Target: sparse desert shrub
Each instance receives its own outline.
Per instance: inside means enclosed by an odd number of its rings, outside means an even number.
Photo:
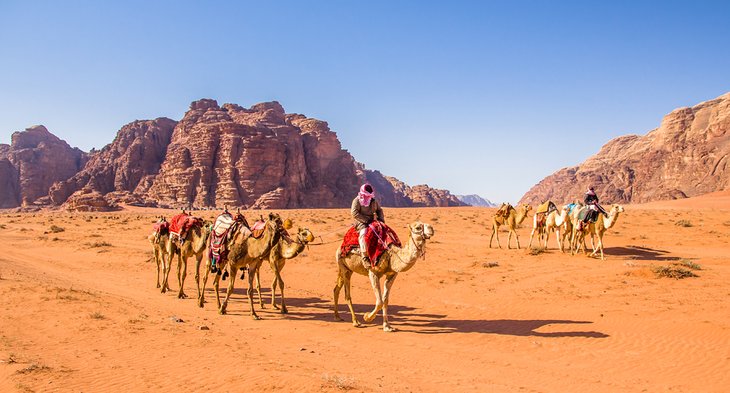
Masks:
[[[49,367],[45,365],[40,365],[36,363],[32,363],[32,364],[24,368],[17,371],[16,370],[16,374],[27,374],[35,372],[50,371],[50,367]]]
[[[4,224],[0,224],[0,229],[6,229],[6,225]]]
[[[688,220],[678,220],[675,224],[676,226],[685,227],[691,227],[693,226],[691,222]]]
[[[543,247],[537,246],[539,247],[531,247],[529,251],[529,254],[535,256],[533,255],[538,255],[543,253],[547,250]]]
[[[730,221],[727,221],[723,222],[723,225],[726,226],[730,226]]]
[[[107,247],[111,247],[112,245],[112,244],[105,241],[99,241],[91,243],[86,243],[87,246],[91,248]]]
[[[686,267],[692,270],[702,270],[702,266],[696,263],[695,263],[688,259],[684,259],[674,264],[674,265]]]
[[[89,315],[91,319],[101,320],[105,319],[105,316],[101,313],[97,311],[98,312],[94,312]]]
[[[324,381],[322,387],[333,387],[345,391],[355,389],[355,379],[352,377],[347,377],[343,376],[323,374],[323,379]]]
[[[484,262],[482,265],[482,267],[489,268],[498,267],[499,265],[499,263],[495,261],[496,262]]]
[[[699,277],[690,270],[676,265],[670,266],[658,266],[652,267],[652,271],[656,276],[658,278],[664,277],[678,279],[682,279],[690,277]]]

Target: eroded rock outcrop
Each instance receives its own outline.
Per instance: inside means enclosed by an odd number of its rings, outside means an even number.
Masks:
[[[140,195],[145,194],[151,184],[151,177],[157,174],[166,154],[172,133],[177,122],[167,118],[159,118],[154,120],[136,121],[122,127],[113,142],[97,152],[94,152],[82,170],[69,179],[55,184],[51,188],[49,192],[51,200],[54,204],[61,204],[69,198],[73,193],[86,187],[103,195],[110,194],[117,201],[141,203]]]
[[[102,194],[87,187],[73,193],[64,204],[63,207],[68,211],[91,212],[100,212],[117,210],[119,208],[115,203],[111,202]]]
[[[72,148],[64,141],[52,134],[43,126],[33,126],[25,130],[13,133],[11,137],[11,144],[0,148],[0,169],[0,182],[5,186],[0,194],[0,207],[13,207],[23,205],[31,205],[38,199],[46,196],[50,187],[54,182],[68,179],[79,171],[87,159],[87,154],[76,148]]]
[[[643,136],[631,135],[610,140],[597,154],[578,166],[562,169],[542,180],[524,195],[521,202],[536,203],[549,199],[561,203],[581,198],[588,186],[594,186],[603,203],[639,203],[657,200],[684,198],[727,189],[730,185],[730,166],[728,162],[730,151],[730,92],[713,100],[701,103],[691,108],[676,109],[664,117],[660,127]]]

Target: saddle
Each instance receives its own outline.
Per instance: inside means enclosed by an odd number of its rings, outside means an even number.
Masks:
[[[396,233],[384,223],[377,221],[373,221],[369,226],[365,236],[365,243],[367,247],[366,253],[371,261],[371,266],[376,266],[379,258],[391,245],[395,245],[401,248],[401,243]],[[345,235],[343,242],[340,248],[340,254],[343,258],[349,253],[359,249],[359,233],[353,224]]]
[[[504,217],[506,218],[508,216],[511,209],[514,209],[511,205],[507,203],[503,203],[500,207],[496,213],[496,216],[500,217]]]
[[[165,235],[169,233],[169,223],[163,218],[162,220],[158,222],[153,225],[154,241],[157,245],[160,241],[160,237]]]
[[[217,217],[213,226],[209,241],[209,258],[213,266],[221,265],[226,262],[229,251],[226,246],[226,241],[230,240],[236,232],[242,232],[245,239],[251,234],[246,218],[238,212],[235,217],[226,211]]]
[[[265,230],[266,225],[265,221],[261,220],[258,220],[254,222],[254,223],[251,227],[251,236],[256,239],[260,239],[262,237]]]
[[[556,206],[553,202],[549,201],[548,201],[541,204],[536,208],[536,214],[545,214],[545,215],[549,214],[553,211],[557,211],[557,207]]]
[[[578,216],[577,217],[579,221],[589,222],[592,223],[596,222],[598,215],[598,209],[591,205],[582,207],[578,212]]]
[[[186,213],[182,213],[173,217],[170,222],[169,229],[170,233],[172,237],[177,237],[181,239],[185,239],[188,231],[192,228],[197,225],[202,225],[202,219],[193,216]]]

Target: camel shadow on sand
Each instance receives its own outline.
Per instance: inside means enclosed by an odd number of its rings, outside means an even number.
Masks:
[[[602,338],[608,338],[607,334],[595,331],[575,331],[543,332],[535,331],[549,325],[566,325],[589,324],[593,322],[587,321],[561,320],[476,320],[444,319],[433,321],[406,320],[396,322],[398,327],[402,330],[420,334],[470,333],[478,333],[518,336],[552,337],[552,338],[569,337]]]
[[[682,259],[675,256],[668,256],[669,251],[637,246],[628,246],[626,247],[609,247],[604,249],[605,255],[626,257],[629,259],[655,261],[674,261]]]

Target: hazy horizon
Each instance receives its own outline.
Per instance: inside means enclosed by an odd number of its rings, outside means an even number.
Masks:
[[[517,3],[461,2],[446,4],[373,2],[300,3],[294,2],[259,3],[127,2],[120,4],[4,1],[0,5],[0,124],[0,143],[9,143],[11,134],[37,123],[81,150],[99,149],[112,141],[120,127],[134,120],[168,117],[179,121],[191,102],[205,97],[248,107],[261,101],[279,101],[288,113],[296,112],[326,121],[355,160],[412,185],[424,183],[462,195],[477,194],[493,202],[516,201],[535,183],[558,169],[581,163],[616,135],[643,134],[659,126],[662,117],[674,109],[709,100],[730,91],[730,54],[724,49],[730,41],[730,27],[723,19],[730,11],[730,4],[712,1],[689,5],[681,2],[615,2],[607,4],[521,2]]]

